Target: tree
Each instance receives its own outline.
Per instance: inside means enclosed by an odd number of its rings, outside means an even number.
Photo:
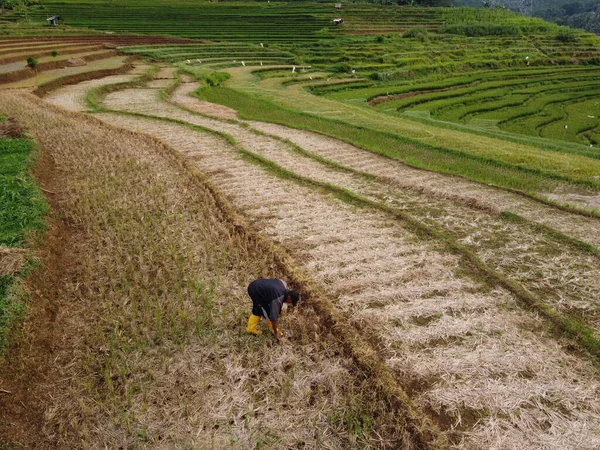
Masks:
[[[31,68],[32,70],[36,70],[38,63],[38,62],[35,58],[31,57],[27,58],[27,67]]]
[[[417,0],[416,3],[421,6],[440,7],[447,7],[452,6],[452,0]]]
[[[569,16],[581,13],[584,9],[583,3],[579,2],[574,2],[566,4],[565,4],[560,7],[563,11],[565,15]]]
[[[511,10],[519,13],[526,16],[533,16],[533,0],[506,0],[502,2],[503,6]]]
[[[27,22],[29,19],[28,12],[28,7],[32,2],[25,0],[1,0],[3,8],[12,10],[16,13],[22,15]]]

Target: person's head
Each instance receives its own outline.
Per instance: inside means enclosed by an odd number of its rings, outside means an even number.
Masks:
[[[300,295],[297,291],[291,290],[290,290],[286,292],[286,302],[291,304],[295,307],[300,299]]]

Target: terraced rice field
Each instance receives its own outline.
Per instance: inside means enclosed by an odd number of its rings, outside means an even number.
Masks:
[[[600,217],[597,90],[599,39],[500,10],[444,9],[350,5],[256,3],[152,4],[131,0],[125,8],[91,0],[87,2],[48,2],[31,10],[32,18],[43,21],[50,8],[69,24],[101,30],[164,34],[183,38],[111,35],[0,39],[0,89],[0,114],[19,118],[43,148],[47,164],[65,177],[47,189],[74,249],[78,268],[66,265],[62,309],[52,310],[52,322],[83,331],[62,338],[44,357],[53,374],[32,389],[42,400],[17,397],[6,410],[24,415],[19,398],[39,406],[31,433],[11,434],[12,442],[43,441],[42,446],[172,448],[315,448],[600,449]],[[280,345],[243,334],[247,312],[246,283],[257,276],[286,276],[306,295],[295,313],[282,316],[286,338]],[[31,295],[41,301],[64,243],[58,238]],[[467,36],[469,28],[501,30],[501,35]],[[87,57],[86,66],[65,67],[71,57]],[[39,59],[38,73],[24,67],[27,56]],[[0,367],[0,395],[6,392],[3,375],[11,370]],[[343,27],[331,24],[336,16],[344,16]]]
[[[159,99],[164,80],[174,76],[172,70],[160,69],[161,82],[150,82],[143,88],[114,91],[103,100],[104,112],[93,114],[102,121],[159,139],[204,173],[255,229],[285,248],[348,317],[348,323],[365,333],[369,341],[379,343],[375,350],[415,406],[437,424],[455,448],[597,448],[600,444],[600,420],[597,357],[585,355],[584,344],[561,335],[546,308],[551,307],[561,318],[576,317],[597,336],[600,324],[596,299],[600,298],[599,253],[595,250],[585,250],[578,242],[600,247],[600,220],[551,206],[513,193],[454,177],[416,169],[332,138],[268,123],[238,120],[234,111],[188,96],[198,85],[187,77],[167,102]],[[83,100],[90,86],[81,84],[64,87],[52,93],[46,101],[76,111],[86,109]]]
[[[39,86],[57,79],[99,71],[117,71],[126,64],[127,58],[114,50],[121,45],[163,43],[188,43],[185,39],[174,38],[135,36],[91,36],[56,36],[43,38],[35,37],[10,37],[0,38],[0,85],[6,88]],[[28,68],[27,63],[28,58],[34,58],[37,63],[35,70]]]

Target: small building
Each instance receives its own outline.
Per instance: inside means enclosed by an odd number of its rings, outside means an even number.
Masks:
[[[340,3],[336,3],[335,5],[335,9],[340,9],[342,8],[342,4]]]
[[[48,18],[47,19],[48,25],[52,26],[56,26],[59,25],[60,19],[61,18],[57,16],[53,16]]]
[[[344,23],[344,20],[341,18],[337,18],[333,19],[333,21],[336,25],[340,25]]]

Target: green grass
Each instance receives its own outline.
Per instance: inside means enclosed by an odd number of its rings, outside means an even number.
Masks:
[[[9,246],[19,246],[23,245],[28,234],[33,231],[44,229],[44,217],[47,207],[39,189],[30,175],[29,170],[34,146],[31,141],[23,139],[0,139],[0,245]]]
[[[225,88],[203,89],[199,94],[203,99],[223,104],[237,110],[243,118],[268,121],[317,132],[335,137],[380,154],[399,160],[416,167],[464,176],[481,182],[532,194],[552,191],[558,184],[576,182],[576,180],[539,170],[504,163],[480,156],[463,153],[442,147],[429,145],[398,135],[364,127],[357,127],[341,121],[329,119],[287,109],[267,100],[259,99],[254,96]]]
[[[47,211],[47,205],[29,172],[33,160],[31,155],[35,149],[33,142],[27,139],[12,139],[0,138],[0,246],[11,247],[22,247],[31,233],[40,231],[44,228],[45,222],[44,218]],[[11,294],[18,285],[19,274],[5,273],[0,273],[0,356],[4,350],[9,339],[10,332],[15,320],[22,314],[22,304],[15,301]]]

